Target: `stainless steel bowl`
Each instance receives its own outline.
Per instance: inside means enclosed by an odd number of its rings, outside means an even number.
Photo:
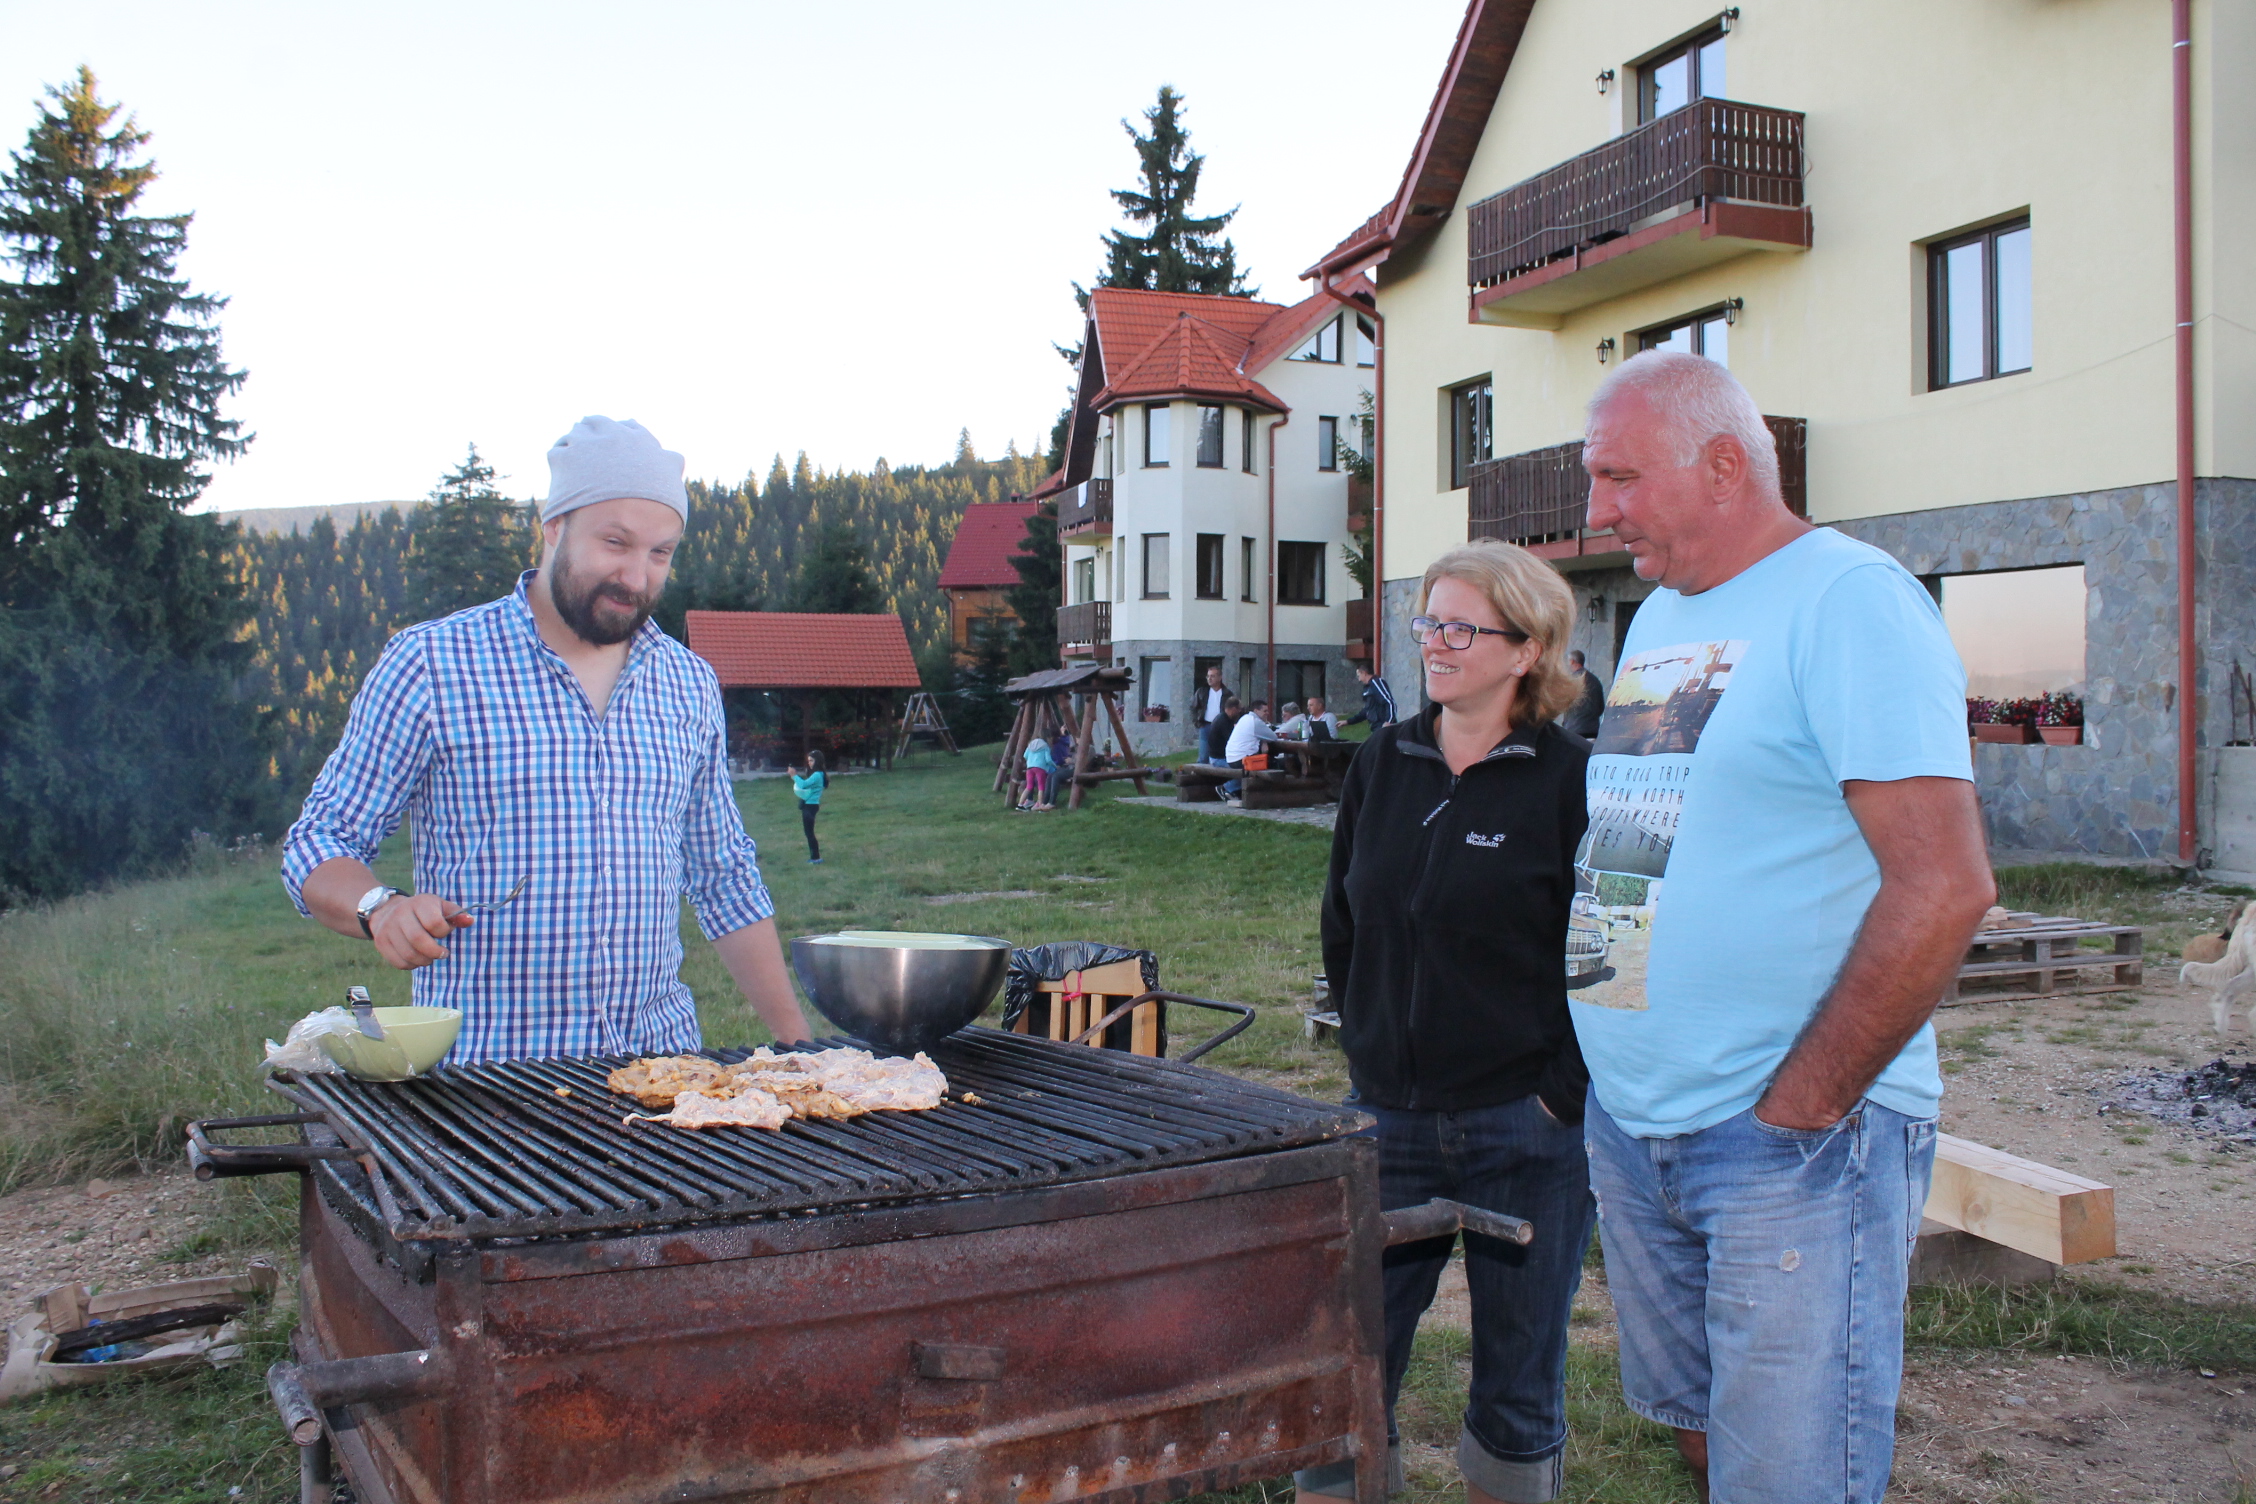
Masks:
[[[960,937],[980,943],[975,947],[932,949],[868,943],[823,943],[834,937],[806,935],[790,942],[794,970],[811,1003],[832,1024],[857,1039],[904,1056],[925,1049],[976,1019],[992,1003],[1008,972],[1010,942],[985,936]]]

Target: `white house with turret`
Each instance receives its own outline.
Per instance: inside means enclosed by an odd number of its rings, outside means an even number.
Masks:
[[[1370,611],[1350,569],[1367,501],[1341,445],[1369,452],[1360,414],[1375,383],[1367,286],[1351,283],[1289,307],[1244,298],[1102,289],[1092,294],[1064,465],[1032,498],[1056,497],[1066,580],[1058,632],[1063,661],[1125,664],[1136,670],[1140,740],[1161,747],[1194,741],[1192,692],[1213,665],[1244,699],[1354,701],[1351,662],[1364,653]]]

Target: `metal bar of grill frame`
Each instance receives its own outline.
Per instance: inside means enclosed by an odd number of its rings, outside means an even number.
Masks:
[[[1802,206],[1804,114],[1720,99],[1701,99],[1468,207],[1468,284],[1476,288],[1490,286],[1591,244],[1626,233],[1634,224],[1678,205],[1720,198],[1795,209]]]
[[[625,1113],[624,1101],[602,1088],[602,1062],[548,1061],[465,1067],[418,1082],[380,1088],[321,1076],[269,1083],[304,1109],[322,1114],[367,1169],[387,1237],[401,1244],[615,1232],[750,1217],[811,1214],[834,1208],[1017,1190],[1318,1142],[1358,1130],[1362,1116],[1178,1063],[1061,1046],[994,1030],[976,1030],[970,1044],[979,1054],[947,1064],[954,1093],[979,1096],[977,1107],[954,1100],[933,1115],[879,1113],[840,1122],[796,1122],[785,1129],[686,1132],[655,1125],[618,1139],[593,1124]],[[401,1109],[391,1098],[419,1095],[475,1100],[498,1121],[504,1106],[556,1141],[578,1141],[591,1160],[575,1168],[641,1190],[604,1207],[554,1205],[534,1214],[499,1212],[497,1188],[464,1171],[463,1142],[511,1159],[492,1126],[460,1127],[474,1115],[454,1101],[449,1112]],[[439,1142],[449,1130],[463,1134],[453,1146]],[[575,1097],[555,1095],[558,1078]]]

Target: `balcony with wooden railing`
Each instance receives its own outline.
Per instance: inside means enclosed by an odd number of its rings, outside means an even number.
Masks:
[[[1621,551],[1610,531],[1593,532],[1586,526],[1590,478],[1582,463],[1582,444],[1580,440],[1492,460],[1474,467],[1470,479],[1468,538],[1495,538],[1521,545],[1546,558],[1561,558],[1611,554]],[[1777,450],[1780,487],[1788,507],[1796,516],[1807,517],[1806,422],[1801,418],[1764,416]]]
[[[1802,250],[1811,244],[1811,217],[1803,201],[1802,113],[1703,98],[1469,207],[1468,274],[1476,317],[1484,323],[1551,329],[1569,312],[1756,250]]]
[[[1368,660],[1371,656],[1371,645],[1374,639],[1373,620],[1373,601],[1366,597],[1346,602],[1345,656],[1351,660]]]
[[[1101,661],[1109,658],[1111,643],[1110,601],[1092,601],[1059,608],[1057,612],[1057,638],[1061,658],[1094,657]]]
[[[1094,478],[1059,494],[1058,537],[1086,540],[1111,536],[1113,520],[1113,483],[1110,479]]]

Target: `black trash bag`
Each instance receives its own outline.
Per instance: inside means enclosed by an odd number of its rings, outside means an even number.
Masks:
[[[1056,942],[1045,945],[1012,949],[1005,989],[1004,1030],[1015,1030],[1032,1008],[1037,1014],[1029,1029],[1048,1037],[1046,1009],[1050,999],[1035,992],[1038,982],[1061,981],[1073,973],[1132,959],[1137,960],[1145,991],[1158,989],[1158,965],[1155,953],[1098,942]],[[1128,1050],[1132,1042],[1133,1017],[1125,1016],[1107,1029],[1098,1042],[1109,1048]],[[1165,1057],[1167,1042],[1165,1005],[1160,1003],[1159,1055]]]

